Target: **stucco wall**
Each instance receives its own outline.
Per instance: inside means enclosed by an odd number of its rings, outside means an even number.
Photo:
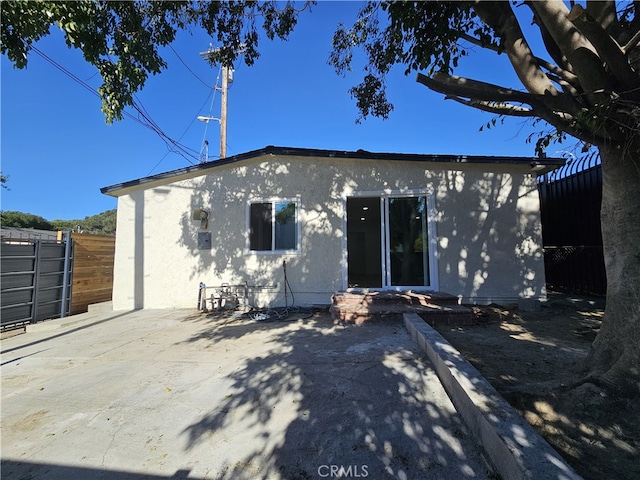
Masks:
[[[199,282],[209,285],[246,283],[266,288],[252,288],[250,302],[257,306],[284,304],[283,287],[283,260],[286,261],[287,277],[297,304],[328,304],[332,293],[345,288],[344,235],[345,197],[355,192],[396,191],[429,189],[434,194],[439,289],[460,296],[464,302],[486,303],[490,302],[513,303],[520,297],[543,297],[545,292],[538,196],[534,177],[527,173],[527,166],[406,162],[297,157],[263,157],[210,169],[206,175],[133,191],[119,197],[113,301],[115,309],[146,308],[196,308]],[[268,198],[299,198],[301,229],[301,251],[297,254],[258,254],[247,251],[247,201]],[[197,240],[200,224],[191,217],[195,207],[211,211],[208,229],[213,233],[211,250],[198,249]]]

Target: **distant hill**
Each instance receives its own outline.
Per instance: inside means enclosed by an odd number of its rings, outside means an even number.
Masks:
[[[83,219],[63,220],[58,219],[49,221],[39,216],[28,213],[13,211],[0,211],[0,226],[5,227],[32,228],[42,230],[59,231],[57,230],[107,235],[115,235],[116,227],[116,209],[112,209],[92,216],[88,216]]]

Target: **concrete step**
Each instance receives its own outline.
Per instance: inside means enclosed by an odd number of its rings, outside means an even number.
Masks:
[[[26,325],[26,331],[27,333],[48,331],[62,328],[66,328],[83,322],[96,319],[100,316],[94,312],[86,312],[79,314],[71,315],[66,317],[41,321],[37,323]]]
[[[88,305],[88,312],[95,313],[100,313],[109,312],[113,311],[113,302],[111,301],[104,301],[106,302],[97,303]]]

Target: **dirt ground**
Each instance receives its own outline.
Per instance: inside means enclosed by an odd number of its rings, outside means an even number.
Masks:
[[[461,327],[438,327],[438,331],[472,363],[495,388],[517,409],[578,473],[587,480],[616,479],[614,480],[640,479],[640,399],[622,399],[590,383],[570,388],[581,377],[580,368],[601,323],[605,300],[601,297],[582,297],[552,293],[539,312],[522,312],[515,308],[506,308],[496,305],[475,309],[476,325]]]

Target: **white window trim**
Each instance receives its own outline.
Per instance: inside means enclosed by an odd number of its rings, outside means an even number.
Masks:
[[[245,254],[250,255],[284,255],[299,254],[301,249],[301,203],[300,196],[294,197],[265,197],[253,198],[247,201],[245,216],[246,221],[245,226]],[[272,208],[272,221],[275,221],[275,203],[293,202],[296,206],[296,245],[295,249],[279,250],[251,250],[250,245],[250,237],[251,221],[250,208],[252,204],[261,203],[271,203],[274,208]],[[272,229],[272,235],[275,235],[275,229]],[[272,236],[272,246],[275,242]]]

